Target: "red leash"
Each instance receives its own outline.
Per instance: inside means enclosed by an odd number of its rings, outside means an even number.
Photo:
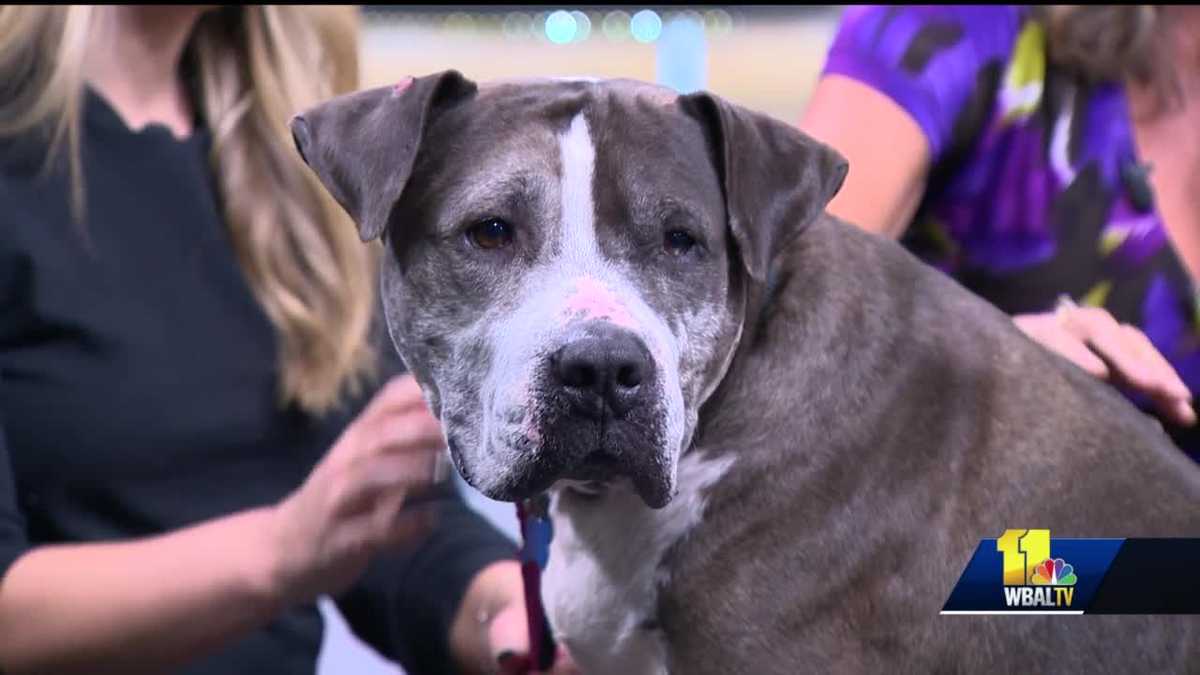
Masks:
[[[557,649],[542,605],[540,587],[540,575],[548,560],[550,540],[553,534],[548,513],[548,495],[542,494],[530,499],[517,502],[516,508],[522,536],[520,555],[529,640],[529,655],[510,656],[500,663],[502,675],[527,675],[535,670],[545,672],[553,667]]]

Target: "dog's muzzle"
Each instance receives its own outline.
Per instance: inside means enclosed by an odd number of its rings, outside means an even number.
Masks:
[[[645,342],[633,332],[607,321],[594,320],[576,327],[544,363],[535,396],[540,400],[539,436],[541,448],[527,468],[525,483],[532,486],[561,479],[605,483],[621,477],[628,478],[644,501],[655,509],[669,502],[672,486],[665,434],[667,412],[659,368]]]

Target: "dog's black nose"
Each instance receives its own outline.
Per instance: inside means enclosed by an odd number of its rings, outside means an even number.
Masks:
[[[576,412],[595,418],[602,416],[606,403],[613,416],[620,417],[642,403],[648,389],[646,385],[653,373],[653,366],[649,352],[640,339],[628,331],[612,326],[591,327],[586,334],[569,342],[552,357],[552,372],[564,394],[568,396]]]

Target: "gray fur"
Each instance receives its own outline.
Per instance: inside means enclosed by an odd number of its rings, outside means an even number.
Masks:
[[[292,124],[301,153],[365,231],[385,238],[382,291],[391,336],[445,425],[457,466],[469,482],[493,497],[513,500],[556,485],[556,513],[570,518],[572,555],[590,560],[591,575],[617,569],[644,581],[644,570],[608,548],[605,504],[646,511],[621,517],[651,542],[656,589],[615,581],[624,594],[654,592],[651,603],[607,597],[601,606],[632,613],[613,621],[640,650],[595,663],[652,663],[676,673],[1077,671],[1184,672],[1200,663],[1200,625],[1189,617],[939,617],[938,612],[979,540],[1016,527],[1049,527],[1054,537],[1200,536],[1200,471],[1172,445],[1159,426],[1102,383],[1024,337],[1005,316],[894,244],[822,215],[847,170],[838,155],[794,129],[706,94],[677,98],[667,90],[627,81],[517,81],[474,86],[453,72],[420,78],[401,93],[378,89],[320,105]],[[657,403],[639,415],[598,430],[564,412],[545,376],[548,356],[588,324],[557,310],[583,275],[616,298],[624,317],[655,356]],[[565,254],[563,140],[583,119],[594,151],[591,224],[597,250],[578,258]],[[514,246],[502,251],[475,251],[464,243],[463,226],[496,214],[518,225]],[[661,509],[679,488],[674,473],[680,457],[705,457],[711,488],[684,491],[689,510]],[[693,232],[703,248],[691,257],[663,256],[662,233],[679,226]],[[586,461],[598,451],[614,456],[611,475],[597,476]],[[663,527],[666,516],[698,521],[694,527]],[[560,595],[547,604],[579,615]],[[677,438],[668,433],[675,414],[682,415]],[[561,589],[570,570],[557,569],[554,583]],[[630,501],[629,478],[644,504]]]
[[[894,244],[827,217],[814,224],[780,254],[774,283],[755,292],[743,346],[721,387],[703,410],[694,451],[738,456],[733,468],[709,494],[705,522],[663,559],[671,577],[660,593],[659,617],[672,650],[672,672],[687,673],[754,673],[959,672],[1193,672],[1200,661],[1200,620],[1188,616],[974,617],[937,615],[979,541],[1014,527],[1049,528],[1054,537],[1194,537],[1200,534],[1200,472],[1152,421],[1105,384],[1026,338],[1010,319]]]

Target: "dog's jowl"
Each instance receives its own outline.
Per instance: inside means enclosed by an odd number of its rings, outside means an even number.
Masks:
[[[1107,386],[1025,338],[1008,318],[898,247],[823,213],[848,169],[838,154],[782,123],[704,93],[685,96],[634,81],[523,80],[476,85],[453,71],[330,100],[297,117],[291,126],[301,155],[356,222],[364,239],[384,242],[381,290],[390,336],[441,420],[456,466],[470,484],[495,499],[514,500],[550,490],[556,530],[543,590],[552,625],[586,673],[974,672],[981,669],[1181,671],[1200,663],[1199,625],[1185,617],[940,617],[938,611],[979,540],[1015,527],[1046,527],[1063,537],[1200,536],[1200,473],[1155,425]]]

